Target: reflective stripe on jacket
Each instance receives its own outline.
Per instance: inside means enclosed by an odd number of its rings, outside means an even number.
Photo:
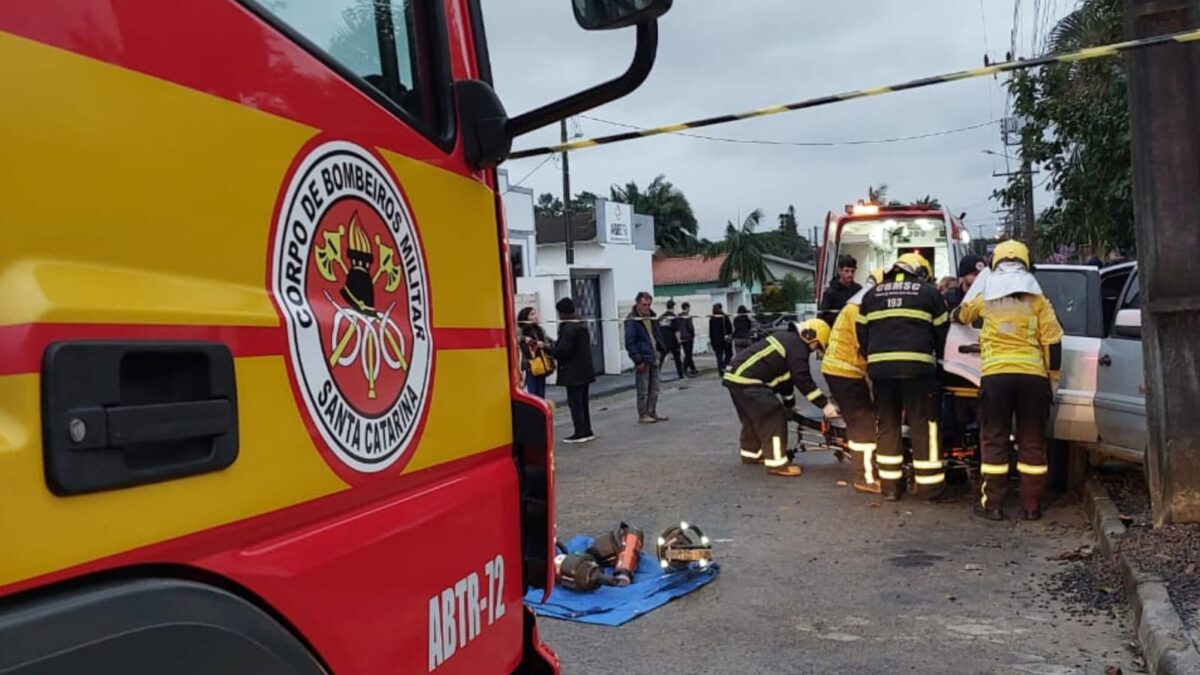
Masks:
[[[788,330],[775,333],[745,349],[734,357],[724,378],[725,386],[767,386],[787,398],[793,396],[793,388],[798,389],[801,395],[818,407],[824,407],[828,401],[813,379],[809,367],[810,348],[794,331]]]
[[[1061,343],[1063,332],[1052,305],[1044,296],[1023,294],[985,301],[981,295],[959,306],[957,321],[968,325],[982,317],[983,325],[980,335],[980,345],[982,356],[982,376],[997,374],[1026,374],[1046,377],[1050,371],[1057,371],[1061,366]]]
[[[949,319],[943,299],[934,286],[898,271],[890,275],[864,295],[856,323],[857,334],[861,352],[866,358],[868,374],[873,378],[904,378],[934,375],[944,345]]]
[[[860,312],[857,304],[851,303],[846,305],[838,315],[832,327],[829,343],[821,363],[822,374],[854,379],[862,379],[866,376],[867,363],[860,352],[856,328],[856,322]]]

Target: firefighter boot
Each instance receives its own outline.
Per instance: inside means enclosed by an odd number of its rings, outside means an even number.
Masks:
[[[905,491],[903,480],[883,480],[881,483],[881,493],[885,501],[893,502],[900,501]]]
[[[797,477],[801,476],[803,472],[801,467],[793,464],[788,464],[783,466],[768,468],[769,475],[788,477]]]
[[[869,484],[859,481],[855,481],[852,485],[855,490],[861,493],[879,495],[883,492],[879,482],[876,482]]]
[[[987,508],[980,504],[976,504],[973,508],[974,514],[979,517],[994,521],[1001,521],[1005,520],[1005,515],[1002,509],[998,508]]]

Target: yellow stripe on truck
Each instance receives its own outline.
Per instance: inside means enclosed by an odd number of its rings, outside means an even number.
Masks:
[[[0,32],[0,59],[6,64],[4,101],[0,105],[0,156],[8,167],[3,190],[20,198],[6,200],[5,243],[0,249],[0,326],[40,322],[121,324],[279,326],[267,289],[271,223],[289,165],[318,130],[177,84]],[[291,388],[285,355],[237,358],[240,455],[228,470],[157,484],[64,498],[49,493],[43,472],[39,375],[35,373],[0,376],[0,536],[20,553],[0,557],[1,585],[292,506],[348,489],[313,443]],[[409,198],[426,253],[434,333],[443,328],[499,329],[505,327],[498,236],[492,193],[480,182],[388,152],[382,152]],[[500,447],[512,442],[506,349],[437,351],[429,415],[405,474]]]
[[[18,281],[19,286],[0,285],[0,325],[44,321],[67,322],[278,325],[279,321],[265,291],[270,222],[285,172],[299,148],[316,133],[314,129],[169,82],[0,32],[0,62],[5,63],[5,103],[0,105],[0,128],[9,130],[0,140],[0,154],[6,166],[4,192],[21,198],[5,200],[5,242],[0,251],[0,270],[20,256],[20,268],[7,270],[3,282]],[[72,105],[64,105],[64,85],[69,82]]]
[[[310,441],[296,406],[279,404],[293,399],[282,357],[262,357],[237,359],[240,453],[234,464],[224,471],[139,487],[62,498],[52,494],[46,486],[42,464],[39,383],[38,375],[0,377],[0,409],[13,416],[0,423],[0,493],[9,507],[0,509],[0,536],[21,554],[0,556],[0,585],[280,509],[345,489],[346,485],[332,472]]]
[[[507,373],[508,356],[504,349],[443,351],[438,353],[432,403],[419,452],[406,467],[404,474],[509,444],[512,438],[510,396],[507,379],[493,375]],[[459,395],[447,395],[447,389]]]

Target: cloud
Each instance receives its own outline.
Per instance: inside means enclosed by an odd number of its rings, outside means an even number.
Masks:
[[[919,3],[873,0],[850,3],[816,3],[775,0],[729,3],[706,0],[679,0],[660,22],[660,49],[653,73],[639,90],[588,115],[640,126],[653,126],[884,84],[981,65],[987,44],[994,60],[1009,49],[1012,12],[993,0],[981,4],[959,0],[929,0]],[[571,155],[572,189],[607,193],[609,185],[634,180],[643,185],[660,172],[684,191],[696,211],[704,236],[717,236],[726,222],[761,207],[771,221],[790,204],[795,204],[804,230],[822,224],[826,213],[864,196],[868,185],[888,182],[893,198],[910,199],[931,193],[956,210],[968,209],[970,221],[994,221],[990,192],[1003,184],[992,172],[1004,170],[1003,160],[982,154],[984,148],[1001,151],[998,128],[989,127],[912,142],[818,148],[721,143],[676,136],[658,137],[584,150]],[[497,89],[510,114],[516,114],[619,74],[627,66],[634,47],[633,30],[585,33],[575,26],[569,0],[491,0],[483,5]],[[899,137],[968,126],[1000,118],[1005,112],[1005,95],[997,82],[985,78],[709,128],[698,133],[737,138],[804,141],[837,141]],[[561,176],[549,162],[525,182],[538,192],[561,193]],[[556,126],[519,138],[513,146],[522,148],[558,142]],[[585,137],[620,132],[620,128],[580,118]],[[538,165],[541,157],[506,164],[515,181]],[[1021,18],[1022,36],[1034,34],[1033,16]]]

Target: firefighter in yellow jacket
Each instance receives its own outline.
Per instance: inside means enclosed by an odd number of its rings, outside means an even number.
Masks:
[[[876,477],[875,461],[876,439],[876,419],[875,406],[866,377],[867,364],[860,352],[856,329],[856,324],[862,299],[869,288],[883,278],[883,269],[873,270],[864,288],[851,298],[839,313],[832,328],[828,347],[822,360],[821,370],[833,399],[846,425],[847,442],[852,455],[853,486],[857,491],[875,494],[880,493],[880,484]]]
[[[1051,379],[1057,379],[1061,366],[1063,331],[1054,310],[1030,270],[1029,252],[1025,245],[1016,241],[1007,241],[997,246],[993,256],[993,269],[983,280],[983,291],[960,306],[955,314],[955,320],[968,325],[982,317],[983,323],[980,338],[982,376],[979,400],[983,487],[980,503],[975,506],[975,514],[991,520],[1004,520],[1003,506],[1009,472],[1009,441],[1015,415],[1022,518],[1029,520],[1039,520],[1048,469],[1044,435],[1052,400]]]
[[[728,390],[742,426],[740,442],[742,462],[765,464],[770,475],[793,477],[802,475],[801,467],[792,465],[787,440],[787,427],[795,405],[794,389],[798,389],[805,398],[824,411],[826,417],[836,417],[837,411],[812,379],[809,363],[810,354],[824,350],[829,340],[830,327],[818,318],[799,324],[790,324],[788,330],[776,332],[735,355],[723,383]]]

